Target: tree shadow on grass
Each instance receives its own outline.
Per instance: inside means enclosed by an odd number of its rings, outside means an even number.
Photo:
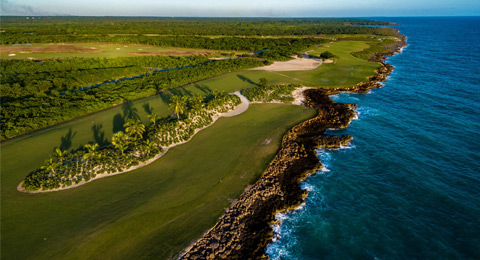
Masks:
[[[140,120],[140,118],[138,114],[138,109],[132,104],[134,103],[130,101],[126,101],[122,106],[123,114],[123,119],[125,120],[132,119],[136,120]]]
[[[72,139],[75,137],[76,133],[77,132],[72,132],[72,129],[70,128],[67,133],[63,136],[61,138],[61,143],[59,149],[63,150],[62,151],[70,149],[72,145]]]
[[[182,89],[180,88],[175,88],[168,91],[173,95],[176,95],[181,96],[185,95]]]
[[[237,75],[238,78],[243,81],[256,86],[259,86],[259,84],[246,77],[242,75]]]
[[[208,95],[212,93],[212,89],[205,85],[194,84],[194,87],[201,91],[205,94]]]
[[[170,102],[170,95],[163,91],[161,92],[159,92],[158,95],[166,105],[167,104]]]
[[[103,125],[101,124],[94,124],[91,128],[92,130],[95,142],[101,146],[102,146],[106,145],[108,142],[106,138],[105,137],[105,132],[103,131],[102,130]]]
[[[190,90],[186,89],[185,86],[182,86],[178,88],[182,91],[183,94],[181,95],[184,95],[193,96],[193,95]]]
[[[124,131],[124,127],[125,121],[124,117],[119,113],[118,113],[114,116],[113,121],[113,133],[115,133],[119,131]]]
[[[153,108],[149,103],[146,103],[142,106],[143,108],[147,114],[152,114],[154,109]]]

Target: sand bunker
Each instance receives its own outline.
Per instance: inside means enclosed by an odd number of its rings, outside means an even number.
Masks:
[[[255,68],[251,70],[279,71],[299,71],[312,70],[316,68],[322,64],[320,60],[304,58],[297,58],[295,59],[283,62],[275,62],[272,64],[268,66]]]

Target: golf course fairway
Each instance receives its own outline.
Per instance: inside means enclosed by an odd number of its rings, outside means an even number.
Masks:
[[[254,104],[243,114],[229,118],[221,118],[212,126],[200,132],[189,142],[171,149],[166,155],[148,166],[131,172],[98,180],[74,189],[40,194],[27,194],[18,192],[15,187],[30,171],[40,166],[54,148],[60,144],[61,137],[79,120],[87,125],[85,134],[81,128],[76,128],[71,147],[92,140],[91,121],[101,120],[102,115],[98,113],[71,121],[51,129],[46,129],[2,143],[1,171],[2,219],[2,259],[167,259],[174,256],[210,228],[229,205],[248,185],[256,180],[273,158],[279,147],[282,135],[294,125],[315,115],[316,111],[297,106],[278,104]]]

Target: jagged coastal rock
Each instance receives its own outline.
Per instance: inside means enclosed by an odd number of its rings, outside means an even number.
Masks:
[[[336,103],[328,96],[340,92],[349,92],[366,93],[372,88],[377,88],[382,86],[379,82],[385,81],[388,75],[393,71],[394,67],[384,62],[384,58],[400,51],[406,44],[405,36],[398,34],[399,42],[389,47],[388,51],[373,55],[371,60],[382,63],[377,73],[366,81],[349,88],[328,89],[308,89],[303,92],[305,99],[305,106],[319,110],[317,116],[298,125],[287,132],[283,138],[280,150],[260,179],[239,197],[219,220],[216,225],[207,232],[181,255],[179,259],[268,259],[264,252],[267,244],[272,240],[273,231],[271,226],[275,221],[274,217],[277,212],[286,211],[296,207],[302,203],[308,192],[300,188],[300,183],[310,174],[320,169],[322,165],[317,156],[315,150],[321,147],[330,148],[338,148],[354,139],[349,135],[337,136],[327,135],[323,132],[329,128],[345,128],[355,116],[356,104]]]

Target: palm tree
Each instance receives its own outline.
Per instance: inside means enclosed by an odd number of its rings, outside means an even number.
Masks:
[[[96,149],[100,146],[96,143],[92,144],[87,144],[83,147],[87,149],[87,153],[84,154],[83,157],[85,159],[95,156],[96,152],[95,153]]]
[[[64,163],[63,162],[65,158],[68,153],[67,151],[64,151],[58,148],[56,148],[55,151],[54,156],[57,157],[57,158],[60,163]]]
[[[211,93],[211,94],[213,98],[213,99],[217,99],[220,95],[220,92],[216,90],[213,90]]]
[[[193,110],[198,111],[203,107],[203,102],[204,98],[202,96],[196,95],[198,96],[191,97],[189,101],[190,105]]]
[[[146,156],[148,156],[155,146],[155,143],[150,141],[150,139],[148,139],[144,142],[144,146],[143,146],[145,150]]]
[[[114,146],[116,148],[121,151],[122,155],[127,147],[128,147],[128,136],[126,135],[121,131],[119,131],[112,136],[112,143]]]
[[[51,171],[54,176],[55,174],[55,170],[60,164],[59,162],[55,162],[51,157],[50,159],[45,161],[45,164],[47,165],[41,166],[41,169],[46,169],[47,171]]]
[[[186,109],[186,106],[188,99],[186,96],[182,96],[174,95],[171,98],[171,102],[169,105],[170,109],[177,115],[177,119],[181,118],[180,117],[180,114],[183,114],[185,109]]]
[[[157,121],[161,119],[160,118],[157,114],[154,113],[152,113],[148,115],[148,117],[154,126],[155,126]]]
[[[135,140],[137,139],[141,139],[143,136],[144,131],[145,133],[145,125],[144,125],[138,120],[129,119],[124,125],[126,133]]]

